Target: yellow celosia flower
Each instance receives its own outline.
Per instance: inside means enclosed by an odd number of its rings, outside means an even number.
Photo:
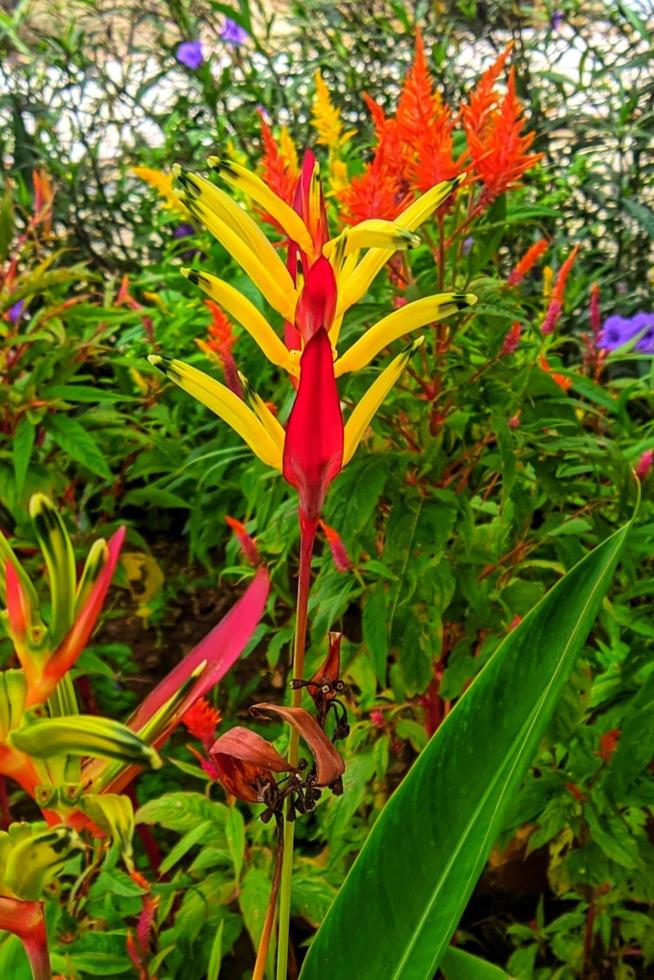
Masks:
[[[189,213],[174,188],[174,178],[173,174],[153,168],[145,167],[132,167],[131,172],[145,182],[155,189],[164,200],[164,206],[187,217]]]

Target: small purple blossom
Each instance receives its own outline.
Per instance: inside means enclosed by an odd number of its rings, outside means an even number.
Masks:
[[[25,303],[24,299],[20,299],[6,311],[6,320],[14,327],[22,317],[24,312]]]
[[[462,251],[463,255],[468,255],[470,252],[474,244],[474,237],[468,237],[463,240],[462,246]]]
[[[173,237],[177,239],[188,237],[194,234],[195,229],[194,229],[193,225],[188,222],[182,222],[176,226],[173,231]]]
[[[244,43],[249,39],[249,34],[244,28],[229,18],[226,18],[220,35],[221,40],[230,45],[235,46],[239,46]]]
[[[199,40],[182,42],[177,48],[176,55],[177,61],[191,70],[196,70],[200,67],[204,60],[203,56],[202,45]]]
[[[562,26],[565,20],[563,12],[559,10],[555,10],[552,14],[550,20],[550,24],[551,28],[555,31],[559,30]]]
[[[614,350],[637,338],[634,349],[642,353],[654,354],[654,313],[641,312],[627,318],[617,315],[607,318],[598,337],[598,346],[610,350]]]

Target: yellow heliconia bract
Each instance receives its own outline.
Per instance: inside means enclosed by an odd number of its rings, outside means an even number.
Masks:
[[[327,332],[333,355],[334,378],[366,367],[377,354],[400,337],[474,305],[477,297],[471,293],[445,292],[412,301],[384,316],[339,356],[336,350],[343,314],[365,295],[375,277],[396,251],[419,245],[417,229],[452,193],[464,177],[441,182],[404,209],[394,221],[369,218],[329,239],[318,164],[309,152],[301,175],[302,206],[297,210],[274,193],[261,178],[227,156],[208,158],[211,171],[228,186],[246,195],[274,221],[295,249],[293,266],[287,266],[259,226],[240,204],[211,182],[177,167],[173,169],[182,187],[181,199],[190,213],[209,230],[247,274],[269,305],[291,325],[299,339],[300,349],[290,349],[255,304],[226,281],[203,271],[183,268],[182,273],[229,313],[253,339],[270,362],[296,379],[301,378],[302,355],[306,341],[321,324]],[[264,463],[284,473],[285,430],[263,399],[242,379],[244,400],[211,376],[180,361],[153,355],[149,360],[166,373],[168,377],[226,421]],[[349,461],[386,394],[396,382],[423,338],[418,339],[392,360],[353,409],[343,429],[343,465]]]

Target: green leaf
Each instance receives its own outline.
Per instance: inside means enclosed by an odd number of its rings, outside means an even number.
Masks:
[[[216,828],[223,828],[228,808],[223,804],[212,801],[202,794],[194,792],[172,792],[146,802],[136,813],[136,823],[158,824],[166,829],[182,832],[192,830],[201,821],[209,821],[214,829],[213,837],[215,842]]]
[[[12,450],[14,471],[16,484],[16,493],[19,497],[22,493],[25,479],[35,438],[35,427],[27,418],[23,417],[18,425],[14,436]]]
[[[527,769],[596,616],[623,547],[629,525],[615,533],[575,566],[504,640],[439,729],[382,812],[310,948],[301,973],[302,980],[334,975],[341,980],[363,976],[384,976],[385,980],[429,980],[435,973]]]
[[[455,947],[450,947],[444,955],[441,964],[441,970],[446,980],[509,980],[509,976],[503,969],[480,958],[470,953]]]
[[[112,475],[107,463],[97,444],[85,428],[73,418],[60,414],[48,416],[47,423],[47,429],[58,446],[74,460],[104,479],[110,480]]]
[[[225,921],[221,920],[215,934],[211,949],[207,976],[207,980],[218,980],[222,958],[222,942],[224,922]]]
[[[207,821],[198,824],[184,835],[170,851],[161,864],[160,871],[163,874],[167,874],[182,857],[193,847],[207,837],[211,830],[211,823]]]

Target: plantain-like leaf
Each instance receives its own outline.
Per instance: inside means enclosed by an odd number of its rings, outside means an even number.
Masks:
[[[334,976],[343,979],[378,976],[388,980],[430,980],[435,973],[504,820],[507,809],[527,769],[590,630],[612,576],[630,525],[612,535],[575,566],[506,638],[444,722],[382,812],[311,945],[301,973],[301,980]]]
[[[156,769],[162,764],[157,752],[130,729],[118,722],[98,716],[74,715],[47,719],[28,720],[21,728],[11,733],[10,740],[15,747],[33,757],[46,759],[58,755],[90,756],[115,759],[127,763],[134,763]]]
[[[510,976],[500,967],[457,947],[449,947],[442,958],[440,968],[445,980],[511,980]]]

